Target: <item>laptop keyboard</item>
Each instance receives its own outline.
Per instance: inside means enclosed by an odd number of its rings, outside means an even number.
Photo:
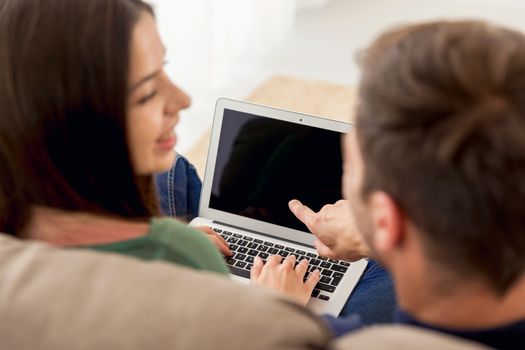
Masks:
[[[253,266],[254,258],[258,255],[265,263],[270,255],[279,255],[284,258],[294,254],[298,263],[305,258],[310,263],[304,280],[316,269],[320,271],[320,280],[312,292],[312,297],[327,301],[330,300],[331,294],[334,293],[344,274],[350,265],[348,262],[330,259],[308,252],[278,244],[216,228],[211,228],[217,233],[221,235],[229,244],[231,249],[234,254],[230,257],[226,257],[226,262],[232,274],[250,279],[250,271]]]

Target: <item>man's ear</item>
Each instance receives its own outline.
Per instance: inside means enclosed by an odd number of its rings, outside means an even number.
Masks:
[[[372,242],[376,251],[380,253],[388,252],[392,250],[402,243],[404,237],[403,220],[402,212],[397,204],[390,195],[384,192],[373,192],[368,199],[368,206],[373,227],[373,237]]]

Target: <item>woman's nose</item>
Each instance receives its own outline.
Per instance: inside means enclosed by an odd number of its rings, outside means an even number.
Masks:
[[[189,95],[184,91],[174,84],[173,86],[175,98],[176,99],[180,109],[186,109],[190,107],[191,103],[191,99]]]
[[[191,99],[188,94],[187,94],[181,89],[177,86],[169,82],[169,97],[166,106],[166,114],[171,115],[185,109],[189,108],[191,104]]]

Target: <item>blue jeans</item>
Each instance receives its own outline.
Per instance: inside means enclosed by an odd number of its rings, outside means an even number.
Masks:
[[[374,260],[370,260],[359,282],[348,299],[339,316],[347,316],[353,314],[357,314],[361,317],[361,322],[366,325],[382,323],[392,323],[394,320],[394,313],[397,306],[395,292],[393,282],[389,273]]]
[[[340,315],[345,316],[352,314],[359,314],[362,324],[392,323],[396,306],[396,299],[392,280],[388,272],[380,266],[377,262],[370,260],[358,284],[348,299]],[[183,156],[178,156],[174,165],[168,172],[156,176],[156,184],[161,210],[164,215],[185,219],[189,221],[198,215],[199,200],[202,184],[194,167]]]
[[[178,155],[172,168],[167,172],[157,175],[155,179],[160,208],[163,215],[180,218],[189,222],[198,215],[200,195],[202,187],[202,183],[194,166],[183,156]]]

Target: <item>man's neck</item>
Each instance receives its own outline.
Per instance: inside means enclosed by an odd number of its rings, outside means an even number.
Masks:
[[[439,273],[426,273],[418,279],[412,278],[411,283],[408,276],[400,277],[397,289],[399,304],[402,309],[421,322],[437,327],[464,330],[486,329],[499,327],[525,319],[525,304],[523,300],[525,293],[525,275],[518,281],[513,286],[504,296],[500,297],[483,283],[464,279],[440,278]]]

